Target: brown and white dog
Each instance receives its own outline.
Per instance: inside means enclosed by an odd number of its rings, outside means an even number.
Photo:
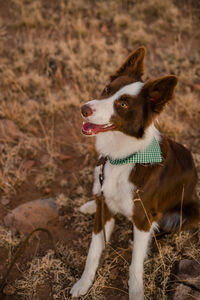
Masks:
[[[81,278],[71,289],[72,296],[77,297],[85,294],[92,285],[102,252],[104,248],[104,241],[103,228],[105,228],[106,238],[108,241],[114,227],[114,215],[118,213],[122,214],[132,221],[134,234],[133,250],[129,278],[129,300],[144,300],[143,283],[143,264],[147,251],[149,242],[154,229],[160,225],[165,231],[173,231],[181,228],[186,229],[198,223],[200,216],[200,208],[195,191],[197,176],[191,153],[181,145],[161,135],[154,125],[155,120],[163,109],[166,103],[172,99],[177,80],[176,76],[170,75],[151,80],[144,83],[141,79],[143,72],[143,62],[145,54],[145,47],[140,47],[130,54],[126,60],[118,70],[110,76],[110,81],[103,91],[100,97],[85,104],[80,111],[87,122],[83,124],[82,130],[84,134],[96,137],[96,148],[102,158],[110,157],[114,160],[124,158],[147,149],[154,139],[159,143],[163,162],[157,163],[130,163],[113,165],[108,159],[104,159],[102,175],[100,173],[103,166],[96,166],[93,191],[96,200],[90,201],[81,207],[82,212],[95,213],[95,219],[93,233],[85,268]],[[104,206],[104,218],[101,217]],[[104,177],[99,181],[99,175]],[[101,201],[105,201],[102,207]]]

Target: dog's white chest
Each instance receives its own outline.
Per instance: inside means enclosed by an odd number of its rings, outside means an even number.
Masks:
[[[120,213],[130,219],[133,214],[133,199],[134,185],[129,181],[129,177],[130,173],[134,166],[133,164],[119,165],[112,165],[108,160],[104,169],[104,182],[102,188],[104,195],[106,203],[111,211],[115,214],[116,213]]]

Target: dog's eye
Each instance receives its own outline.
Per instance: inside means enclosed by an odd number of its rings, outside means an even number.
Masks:
[[[117,102],[118,107],[120,107],[124,109],[128,108],[129,104],[128,97],[126,95],[122,95]]]
[[[128,104],[125,102],[121,102],[121,107],[126,108],[128,107]]]

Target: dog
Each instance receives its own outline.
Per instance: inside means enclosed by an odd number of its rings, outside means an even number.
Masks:
[[[197,174],[191,154],[185,147],[162,135],[155,126],[156,119],[166,104],[174,98],[174,90],[177,83],[177,76],[169,75],[142,82],[143,68],[143,63],[146,51],[144,47],[139,47],[129,55],[122,65],[110,76],[110,80],[99,97],[84,104],[81,109],[82,115],[86,122],[82,126],[83,135],[96,137],[96,149],[100,156],[100,160],[95,169],[93,191],[95,199],[86,203],[80,208],[83,213],[95,213],[94,225],[91,242],[84,270],[80,280],[71,288],[72,297],[76,297],[86,294],[93,282],[95,275],[104,246],[104,239],[109,240],[115,224],[114,215],[119,213],[127,217],[133,224],[133,244],[132,259],[129,270],[129,300],[144,300],[143,275],[143,265],[147,252],[149,243],[154,230],[159,227],[168,232],[183,229],[187,229],[197,224],[200,218],[200,207],[195,190],[197,179]]]

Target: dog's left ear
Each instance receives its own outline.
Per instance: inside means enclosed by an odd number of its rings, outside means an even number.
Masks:
[[[168,76],[161,77],[157,79],[151,80],[145,83],[140,93],[140,96],[146,100],[150,105],[151,109],[152,112],[156,114],[160,113],[164,107],[165,104],[172,99],[174,94],[174,90],[178,80],[176,76],[172,75],[168,75]]]
[[[143,74],[143,62],[146,51],[145,47],[139,47],[134,51],[130,53],[130,54],[124,62],[119,69],[110,76],[110,80],[112,81],[118,77],[121,76],[126,75],[130,77],[132,77],[137,80],[140,81]]]

